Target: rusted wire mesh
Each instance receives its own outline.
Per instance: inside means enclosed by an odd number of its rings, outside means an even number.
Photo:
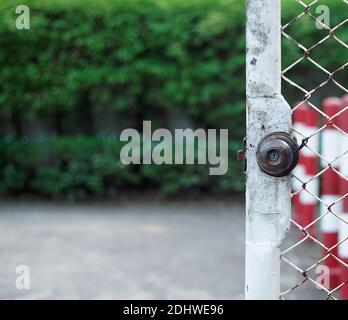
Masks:
[[[336,204],[342,202],[348,195],[342,193],[335,202],[329,203],[324,202],[319,192],[313,192],[308,186],[316,180],[319,182],[326,171],[331,170],[335,171],[341,179],[348,181],[348,177],[343,174],[333,164],[339,162],[348,152],[348,146],[333,159],[326,159],[320,150],[311,147],[310,141],[319,137],[329,124],[334,127],[340,134],[348,137],[348,133],[333,121],[348,109],[347,105],[339,112],[332,116],[326,115],[321,106],[321,99],[329,92],[323,88],[333,86],[341,96],[348,93],[347,84],[348,76],[342,78],[342,73],[347,70],[348,62],[338,66],[333,62],[331,70],[327,65],[323,66],[321,62],[316,59],[315,53],[319,50],[326,50],[323,46],[327,41],[334,41],[336,45],[348,49],[348,45],[340,35],[345,27],[347,34],[348,18],[332,26],[326,25],[315,13],[315,8],[320,4],[319,0],[308,1],[294,0],[294,5],[299,6],[299,14],[290,21],[283,22],[282,29],[282,41],[286,41],[295,46],[300,54],[298,58],[283,69],[282,78],[285,85],[291,87],[296,93],[298,103],[293,104],[293,112],[305,104],[314,110],[321,119],[319,127],[308,136],[305,132],[300,132],[294,129],[295,136],[300,137],[299,143],[302,149],[306,149],[313,153],[321,163],[315,175],[304,181],[302,177],[298,176],[294,173],[292,179],[298,182],[299,188],[293,191],[293,197],[302,193],[306,193],[315,199],[317,208],[315,219],[307,225],[301,225],[292,217],[291,222],[291,230],[289,238],[285,241],[281,257],[282,261],[282,279],[283,277],[281,299],[288,299],[301,297],[331,299],[340,299],[339,292],[342,286],[346,285],[347,280],[332,287],[327,287],[318,281],[318,267],[325,264],[326,259],[335,259],[343,267],[348,268],[347,264],[337,255],[333,253],[342,242],[347,241],[348,237],[339,241],[333,247],[327,247],[322,239],[320,232],[314,235],[307,230],[318,226],[326,215],[332,215],[341,223],[348,223],[335,208]],[[311,45],[301,43],[296,34],[290,33],[292,26],[306,18],[312,21],[314,26],[321,26],[319,33],[324,36]],[[309,89],[292,77],[293,71],[302,63],[310,64],[313,68],[322,72],[324,79],[320,83]],[[343,8],[348,14],[348,0],[342,0]],[[287,275],[294,271],[297,281]],[[324,206],[325,210],[320,213],[319,206]],[[282,56],[288,53],[283,51]],[[324,92],[321,96],[320,90]]]

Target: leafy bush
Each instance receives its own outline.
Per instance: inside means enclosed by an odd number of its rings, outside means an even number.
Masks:
[[[121,1],[101,1],[99,6],[91,5],[97,2],[26,1],[31,9],[31,31],[17,31],[14,26],[16,1],[5,1],[0,10],[0,46],[7,49],[0,52],[0,76],[3,80],[0,92],[0,104],[4,106],[2,113],[19,113],[23,120],[34,117],[54,118],[57,134],[67,134],[66,123],[77,118],[76,127],[80,127],[81,133],[95,134],[92,113],[99,108],[109,108],[121,113],[127,112],[131,125],[138,126],[140,120],[158,117],[168,108],[178,108],[197,124],[204,127],[234,127],[233,136],[239,138],[243,131],[244,60],[243,13],[244,7],[237,1],[187,1],[182,0],[168,1]],[[81,116],[85,121],[81,125]]]
[[[67,138],[49,139],[41,142],[31,143],[16,140],[0,142],[0,154],[1,162],[0,169],[1,193],[10,193],[27,192],[56,197],[84,198],[88,195],[104,196],[116,194],[131,185],[135,185],[139,179],[132,171],[131,167],[124,166],[119,159],[121,145],[117,140],[105,139],[79,137],[77,138]]]
[[[120,158],[121,143],[117,139],[94,138],[86,137],[68,138],[64,137],[48,139],[43,141],[30,143],[18,140],[5,140],[0,142],[0,193],[7,194],[29,193],[53,197],[80,199],[93,196],[112,197],[117,196],[127,191],[145,190],[154,191],[158,189],[164,194],[171,195],[178,193],[184,193],[188,190],[198,190],[202,192],[218,193],[226,191],[237,190],[241,188],[243,182],[241,173],[236,174],[232,177],[228,175],[219,180],[218,176],[209,176],[209,170],[208,165],[200,166],[193,165],[179,166],[174,165],[150,166],[144,165],[140,167],[127,166],[121,163]],[[230,157],[230,167],[237,168],[234,158]],[[232,179],[227,183],[221,182],[228,177]],[[232,153],[233,146],[229,149]]]
[[[83,197],[88,194],[105,195],[110,190],[135,190],[146,185],[170,194],[189,188],[230,192],[243,190],[242,166],[234,160],[235,150],[240,146],[244,134],[245,110],[244,101],[245,79],[245,2],[238,0],[57,0],[25,0],[31,11],[31,30],[22,31],[15,29],[15,7],[24,1],[2,0],[0,6],[0,123],[7,123],[18,140],[1,143],[0,174],[0,191],[13,193],[27,191],[50,195]],[[230,165],[228,174],[222,177],[209,177],[204,167],[190,166],[143,166],[135,170],[121,167],[115,154],[120,145],[113,140],[94,138],[54,138],[38,142],[30,138],[29,142],[20,142],[29,124],[39,120],[49,126],[54,135],[63,137],[80,135],[97,136],[100,130],[96,124],[96,113],[102,110],[113,111],[113,120],[125,127],[140,128],[143,120],[151,120],[165,127],[168,122],[168,112],[171,108],[178,111],[192,122],[192,127],[215,128],[229,128],[231,141]],[[346,48],[329,39],[313,50],[311,55],[326,68],[338,67],[346,63]],[[327,30],[317,30],[312,19],[306,16],[293,23],[286,31],[298,41],[310,47],[327,34]],[[286,75],[306,88],[312,88],[321,82],[323,72],[304,60]],[[330,6],[332,26],[344,20],[346,15],[346,6],[342,0],[319,1]],[[285,38],[283,44],[283,67],[288,66],[303,54]],[[288,22],[304,10],[295,0],[283,0],[283,21]],[[290,103],[299,99],[304,95],[284,84],[284,92]],[[344,26],[336,31],[338,37],[347,43],[348,35]],[[334,79],[345,84],[346,78],[341,71]],[[336,89],[328,86],[328,91],[321,91],[323,95],[336,93]],[[309,8],[314,16],[316,6]],[[9,133],[0,130],[4,136]]]

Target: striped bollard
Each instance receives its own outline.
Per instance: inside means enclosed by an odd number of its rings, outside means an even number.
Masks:
[[[342,241],[348,237],[348,195],[342,200],[342,209],[341,218],[347,222],[339,221],[339,231],[338,240]],[[348,268],[340,263],[340,283],[347,282],[345,285],[340,288],[340,295],[341,299],[348,300],[348,272]],[[348,239],[340,244],[338,248],[338,252],[339,258],[343,261],[348,265]],[[340,160],[340,173],[348,179],[348,155],[344,155]],[[348,110],[345,110],[340,117],[340,128],[348,134]],[[348,191],[348,181],[340,177],[340,192],[341,196],[347,195]],[[341,135],[341,154],[348,151],[348,137]],[[348,95],[342,99],[343,103],[343,107],[348,107]]]
[[[318,167],[316,154],[309,149],[311,149],[317,153],[319,150],[319,139],[317,134],[311,137],[318,129],[318,115],[316,111],[307,104],[302,105],[305,110],[305,119],[304,126],[302,130],[302,134],[309,139],[306,144],[309,148],[305,147],[301,148],[303,168],[304,168],[303,180],[305,184],[303,187],[311,193],[304,190],[299,194],[299,205],[301,212],[300,224],[312,237],[316,237],[315,226],[306,227],[315,220],[316,216],[317,200],[312,194],[319,196],[319,182],[317,178],[307,183],[317,172]]]
[[[293,127],[296,131],[294,133],[298,143],[301,144],[303,137],[299,133],[303,134],[305,130],[306,122],[306,117],[308,106],[303,104],[297,108],[293,113]],[[293,211],[293,220],[299,224],[299,225],[303,226],[302,215],[301,216],[302,211],[300,199],[300,194],[296,194],[292,197]],[[303,182],[305,178],[305,171],[303,153],[301,150],[299,160],[297,165],[293,171],[293,174]],[[302,183],[298,179],[294,178],[292,180],[292,187],[294,193],[302,189]],[[298,105],[299,103],[295,104]]]
[[[321,198],[323,202],[329,206],[329,208],[321,203],[321,215],[325,215],[320,221],[320,229],[322,236],[322,242],[328,249],[328,250],[324,249],[323,254],[325,256],[329,253],[335,256],[330,256],[323,262],[330,269],[330,288],[335,288],[339,283],[339,279],[340,263],[334,258],[338,257],[338,250],[337,246],[331,250],[329,249],[338,244],[338,231],[339,219],[328,210],[330,210],[339,216],[341,212],[341,202],[338,203],[331,207],[331,204],[338,200],[340,192],[339,187],[340,180],[339,176],[332,168],[338,169],[339,166],[337,162],[331,163],[340,153],[340,139],[341,133],[330,123],[325,118],[325,123],[327,125],[321,134],[321,139],[322,149],[321,153],[324,159],[321,159],[322,170],[328,166],[327,160],[330,164],[330,167],[323,173],[321,183]],[[324,100],[322,104],[323,108],[323,112],[331,118],[341,110],[341,99],[333,97],[331,97]],[[339,125],[339,116],[331,120],[335,125]]]

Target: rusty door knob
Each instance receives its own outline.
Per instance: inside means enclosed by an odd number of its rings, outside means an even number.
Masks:
[[[297,164],[299,156],[299,149],[298,145],[294,139],[287,133],[283,132],[275,132],[265,136],[259,143],[257,150],[257,160],[258,164],[263,171],[268,174],[275,177],[282,177],[288,175],[294,168]]]

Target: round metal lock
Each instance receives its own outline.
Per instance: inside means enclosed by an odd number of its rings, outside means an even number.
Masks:
[[[294,168],[297,164],[299,156],[299,147],[295,140],[287,133],[283,132],[275,132],[265,136],[260,142],[257,149],[257,161],[261,169],[266,173],[272,176],[277,177],[282,177],[288,175]]]

